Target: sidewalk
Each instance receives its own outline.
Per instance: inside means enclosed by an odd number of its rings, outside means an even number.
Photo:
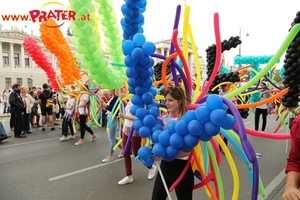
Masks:
[[[10,117],[10,113],[8,114],[3,114],[3,106],[4,108],[3,104],[0,104],[0,118],[6,117]]]

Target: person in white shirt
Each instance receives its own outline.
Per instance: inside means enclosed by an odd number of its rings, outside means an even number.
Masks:
[[[134,130],[134,132],[131,138],[130,144],[129,145],[127,150],[128,151],[123,153],[126,175],[123,179],[118,182],[118,185],[123,185],[134,182],[133,181],[132,172],[132,163],[130,155],[131,154],[131,150],[132,148],[132,152],[135,157],[138,155],[138,151],[141,146],[141,138],[138,132]],[[134,116],[130,114],[130,109],[133,105],[131,101],[131,99],[127,104],[125,108],[125,114],[119,112],[119,117],[124,119],[123,135],[122,142],[123,147],[125,147],[128,140],[128,136],[133,125]],[[157,167],[154,165],[148,167],[149,171],[148,172],[148,179],[150,180],[154,178],[156,173]]]
[[[89,140],[92,142],[96,139],[97,135],[93,132],[91,128],[86,125],[86,122],[88,114],[88,110],[89,94],[85,94],[87,93],[80,95],[79,105],[78,106],[78,110],[80,117],[80,130],[81,136],[79,141],[75,143],[76,147],[78,145],[84,144],[84,142],[85,130],[89,132],[92,136],[93,137]],[[83,91],[87,92],[89,89],[88,85],[85,85],[85,89],[84,87],[81,87],[81,91]]]
[[[259,127],[259,119],[262,114],[262,126],[261,131],[265,131],[265,130],[267,123],[267,115],[271,113],[270,112],[269,110],[270,104],[268,103],[269,104],[264,104],[256,107],[255,112],[255,130],[258,131]],[[261,89],[260,94],[260,101],[268,98],[271,97],[271,94],[264,91],[268,88],[267,87],[266,83],[262,82],[261,86],[260,84]]]
[[[69,139],[75,139],[74,132],[72,124],[72,119],[74,115],[75,105],[75,99],[73,94],[71,94],[66,104],[65,109],[64,115],[63,117],[62,128],[62,132],[63,136],[58,140],[63,141],[65,141]],[[68,128],[70,131],[71,135],[68,136]]]

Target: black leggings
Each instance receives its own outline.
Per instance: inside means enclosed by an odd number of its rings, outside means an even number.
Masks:
[[[162,161],[160,166],[165,180],[168,187],[169,189],[172,185],[178,178],[182,172],[184,168],[187,163],[187,160],[184,160],[176,159],[170,162]],[[194,179],[194,175],[191,167],[190,165],[185,175],[175,189],[177,197],[178,200],[192,200],[193,193]],[[158,174],[155,181],[152,196],[152,200],[164,200],[167,198],[167,194],[164,187],[160,174],[158,172]]]
[[[62,127],[62,132],[65,137],[67,137],[68,131],[68,127],[70,130],[70,132],[73,137],[74,133],[74,132],[72,124],[72,118],[68,119],[69,118],[63,118]]]
[[[255,130],[258,131],[259,127],[259,119],[261,114],[262,116],[263,121],[262,124],[262,129],[260,130],[265,131],[266,126],[267,122],[267,109],[264,109],[256,108],[255,113]]]
[[[85,130],[87,131],[92,135],[94,134],[90,127],[89,128],[86,124],[87,115],[80,115],[80,125],[81,139],[84,139],[85,134]]]

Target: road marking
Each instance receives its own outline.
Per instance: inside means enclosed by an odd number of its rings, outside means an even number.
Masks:
[[[263,197],[260,195],[258,195],[258,200],[264,200],[268,198],[268,197],[274,190],[278,185],[279,184],[281,183],[286,176],[285,171],[285,169],[284,169],[267,185],[269,186],[265,187],[265,197]]]
[[[247,124],[253,123],[250,121],[248,122],[243,123],[246,125]]]
[[[6,148],[11,147],[24,145],[36,143],[48,141],[55,140],[56,140],[60,137],[56,137],[54,138],[46,139],[42,140],[38,140],[34,141],[21,143],[9,145],[4,146],[0,146],[0,150],[2,148]]]
[[[85,172],[95,169],[109,165],[113,163],[119,162],[124,160],[122,159],[117,159],[113,161],[108,163],[104,163],[97,165],[89,167],[75,171],[61,175],[53,177],[48,179],[49,181],[53,181],[68,177],[74,175]]]

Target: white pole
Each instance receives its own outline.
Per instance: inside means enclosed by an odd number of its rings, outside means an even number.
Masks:
[[[172,200],[172,198],[169,191],[168,187],[166,183],[162,172],[158,162],[156,160],[155,162],[160,175],[162,181],[164,186],[169,200]]]

